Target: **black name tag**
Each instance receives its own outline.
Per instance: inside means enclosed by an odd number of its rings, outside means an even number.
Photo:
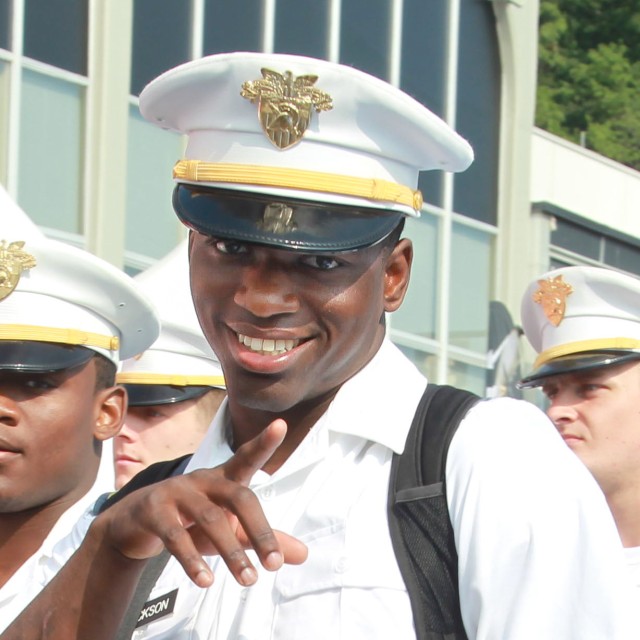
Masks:
[[[176,589],[168,593],[145,603],[140,613],[138,620],[136,624],[136,628],[147,624],[153,621],[164,617],[171,614],[174,610],[178,589]]]

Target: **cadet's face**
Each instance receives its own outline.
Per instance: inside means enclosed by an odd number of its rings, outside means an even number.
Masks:
[[[39,374],[0,371],[0,513],[16,512],[53,503],[74,502],[90,488],[95,478],[98,460],[94,444],[94,428],[100,416],[101,399],[95,389],[96,379],[95,364],[93,360],[80,367],[55,373]]]
[[[118,490],[140,471],[155,462],[173,459],[195,451],[203,438],[220,404],[226,395],[224,391],[219,389],[213,389],[202,397],[171,404],[129,407],[126,414],[124,425],[114,440],[115,484]]]
[[[549,377],[542,389],[551,402],[547,412],[566,443],[578,456],[594,475],[605,493],[610,493],[623,485],[640,478],[640,363],[631,363],[618,366]]]
[[[403,277],[407,278],[411,257],[411,244],[404,240],[400,258],[390,267],[388,254],[378,246],[352,252],[315,255],[217,239],[192,232],[190,257],[192,294],[203,331],[221,361],[230,399],[251,408],[281,414],[305,401],[330,396],[348,379],[366,364],[375,353],[384,335],[383,314],[398,307],[404,292]]]

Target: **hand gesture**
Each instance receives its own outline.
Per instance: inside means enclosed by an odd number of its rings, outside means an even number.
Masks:
[[[213,574],[201,556],[217,554],[221,556],[238,582],[245,586],[254,584],[258,574],[244,551],[248,548],[254,549],[262,565],[269,570],[277,570],[283,563],[298,564],[306,560],[307,550],[303,543],[286,534],[272,530],[255,495],[248,487],[251,478],[269,459],[282,442],[286,433],[286,423],[278,418],[252,440],[242,445],[228,461],[216,468],[199,470],[134,491],[100,515],[92,526],[99,529],[103,541],[130,559],[145,559],[158,555],[164,547],[178,560],[195,584],[206,588],[213,582]]]

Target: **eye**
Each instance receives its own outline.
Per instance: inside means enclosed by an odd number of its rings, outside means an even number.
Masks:
[[[57,387],[55,381],[39,376],[27,378],[23,379],[23,386],[30,389],[34,390],[41,391],[52,389]]]
[[[557,396],[557,387],[545,386],[542,389],[542,390],[545,396],[549,399],[553,399],[556,394]]]
[[[338,268],[341,263],[332,256],[328,255],[309,255],[302,258],[302,263],[315,269],[322,270],[332,270]]]
[[[580,394],[584,396],[595,393],[601,389],[602,385],[592,382],[590,383],[585,383],[580,386],[579,391],[580,389]]]
[[[229,240],[214,238],[209,238],[207,241],[208,244],[216,248],[221,253],[231,255],[235,255],[247,253],[248,249],[247,244],[239,242],[235,240]]]
[[[146,408],[145,415],[146,418],[151,420],[154,419],[161,419],[165,417],[165,416],[161,408],[152,406]]]

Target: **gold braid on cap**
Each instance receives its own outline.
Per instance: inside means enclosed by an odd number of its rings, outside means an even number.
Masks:
[[[47,342],[100,348],[111,351],[119,350],[119,338],[115,336],[109,336],[73,329],[56,328],[15,324],[0,325],[0,340],[18,340]]]
[[[550,348],[540,353],[536,359],[534,365],[534,370],[550,361],[563,356],[586,352],[605,350],[629,350],[640,349],[640,340],[631,338],[619,337],[605,338],[579,341],[558,345]]]
[[[295,189],[359,197],[375,201],[408,206],[419,212],[423,203],[422,192],[385,180],[361,178],[307,170],[224,163],[210,163],[202,161],[184,159],[177,162],[173,170],[173,178],[179,181],[217,183],[230,183]]]
[[[223,376],[200,375],[189,375],[167,374],[136,372],[124,372],[116,374],[116,382],[120,384],[128,383],[133,384],[166,385],[178,386],[225,386],[225,381]]]

